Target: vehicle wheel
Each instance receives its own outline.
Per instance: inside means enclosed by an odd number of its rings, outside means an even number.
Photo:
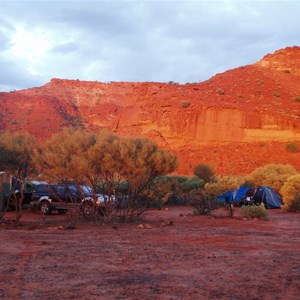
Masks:
[[[15,211],[18,206],[19,202],[21,198],[21,194],[20,193],[16,193],[14,196],[13,194],[9,200],[9,209]]]
[[[9,200],[8,206],[9,210],[13,210],[12,211],[16,210],[16,208],[15,201],[13,197],[12,196]]]
[[[82,203],[82,205],[81,209],[84,216],[90,216],[95,214],[95,211],[93,203],[90,201],[86,201]]]
[[[100,207],[99,209],[99,213],[101,216],[105,216],[106,208],[104,207]]]
[[[47,201],[41,201],[40,206],[39,204],[39,209],[41,213],[47,215],[52,213],[51,207],[49,202]]]
[[[66,210],[58,210],[58,214],[62,215],[65,214],[66,214]]]

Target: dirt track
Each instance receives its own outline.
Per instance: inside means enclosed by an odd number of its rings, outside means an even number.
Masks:
[[[113,225],[77,225],[75,229],[63,229],[62,216],[55,215],[47,217],[46,221],[41,222],[41,217],[30,212],[24,214],[21,227],[0,226],[0,299],[299,299],[300,291],[300,215],[274,210],[270,211],[270,221],[244,220],[236,218],[221,217],[221,210],[213,216],[193,216],[189,207],[173,207],[166,210],[147,212],[141,222],[145,226],[140,226],[136,223]]]

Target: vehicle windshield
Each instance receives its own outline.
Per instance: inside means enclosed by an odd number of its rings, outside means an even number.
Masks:
[[[81,188],[84,194],[87,195],[91,195],[92,193],[92,188],[88,186],[84,185],[81,185]]]

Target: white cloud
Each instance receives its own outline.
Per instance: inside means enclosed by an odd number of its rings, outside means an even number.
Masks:
[[[87,1],[1,1],[0,34],[0,92],[13,87],[17,89],[45,84],[53,77],[88,80],[109,81],[162,81],[193,82],[205,80],[216,73],[242,65],[256,62],[264,55],[286,46],[299,45],[300,24],[297,15],[300,9],[300,2],[295,1],[169,1]]]

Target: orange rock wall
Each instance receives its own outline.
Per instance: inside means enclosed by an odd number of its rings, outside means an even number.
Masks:
[[[76,126],[90,131],[105,127],[121,135],[134,136],[145,136],[155,141],[158,145],[176,153],[180,160],[179,173],[192,174],[195,165],[203,162],[213,164],[219,174],[246,174],[267,163],[290,163],[300,171],[300,153],[291,153],[285,148],[288,142],[296,143],[300,147],[300,102],[296,101],[300,96],[300,47],[290,47],[265,56],[260,62],[218,74],[204,82],[183,85],[152,82],[112,82],[108,83],[54,79],[43,87],[7,93],[0,93],[0,129],[11,130],[26,130],[35,136],[38,141],[42,142],[65,127]]]

